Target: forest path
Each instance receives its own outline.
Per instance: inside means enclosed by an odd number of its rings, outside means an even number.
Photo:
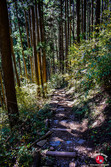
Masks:
[[[50,125],[50,130],[53,130],[53,132],[49,138],[47,143],[45,146],[49,151],[68,152],[73,152],[77,155],[73,157],[65,157],[67,158],[57,156],[50,159],[50,158],[45,162],[44,162],[43,166],[63,167],[84,167],[87,165],[85,164],[90,164],[94,162],[94,151],[92,147],[91,148],[91,143],[86,139],[85,139],[83,134],[87,129],[87,121],[85,120],[82,122],[78,122],[75,118],[72,108],[74,106],[74,102],[70,99],[70,97],[66,95],[66,93],[64,89],[60,89],[55,91],[50,103],[51,109],[54,113],[54,115],[51,120]]]

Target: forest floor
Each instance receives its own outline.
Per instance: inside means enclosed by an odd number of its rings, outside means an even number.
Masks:
[[[93,164],[92,166],[97,165],[96,159],[97,155],[98,154],[103,153],[102,148],[103,147],[105,148],[105,141],[108,145],[108,140],[111,140],[104,134],[105,130],[105,127],[107,130],[107,126],[105,123],[104,118],[101,111],[98,120],[98,116],[93,122],[92,125],[92,129],[90,129],[89,122],[88,118],[80,119],[77,118],[75,112],[73,112],[74,101],[71,97],[71,96],[66,94],[66,90],[64,89],[59,89],[55,91],[50,103],[51,109],[53,112],[53,116],[51,120],[50,121],[50,128],[53,132],[50,136],[45,144],[42,148],[42,150],[54,151],[58,151],[55,153],[65,152],[69,154],[73,152],[76,155],[73,157],[68,157],[64,158],[60,156],[45,156],[43,153],[41,164],[41,166],[63,167],[82,167],[91,166],[91,164]],[[98,95],[93,98],[93,102],[95,101],[99,102],[98,107],[102,110],[106,108],[105,101],[104,97],[102,96]],[[108,148],[104,150],[104,154],[108,153]],[[106,161],[103,163],[108,164],[109,161]],[[105,137],[101,137],[101,132],[102,134]],[[95,142],[96,140],[96,145],[94,144]]]

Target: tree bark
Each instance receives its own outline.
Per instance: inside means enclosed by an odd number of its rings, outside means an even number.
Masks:
[[[86,39],[86,0],[84,0],[84,39]]]
[[[17,70],[16,61],[16,60],[13,48],[13,40],[11,36],[11,29],[10,31],[10,35],[11,47],[11,51],[13,59],[15,71],[17,83],[18,87],[20,87],[20,81]]]
[[[62,16],[63,18],[63,0],[60,0],[60,15],[59,28],[59,51],[60,65],[60,69],[61,73],[64,73],[64,57],[63,44],[63,23],[62,18],[63,20]]]
[[[91,22],[92,26],[91,24],[92,28],[92,33],[93,31],[93,12],[94,0],[92,0],[91,7],[92,12],[91,10],[92,15]]]
[[[40,85],[38,71],[37,57],[36,45],[36,41],[35,28],[35,17],[34,12],[34,8],[32,5],[31,9],[32,13],[32,22],[33,36],[33,51],[34,59],[35,71],[35,75],[37,86],[38,84],[37,94],[40,95],[40,91],[39,87]]]
[[[77,0],[76,4],[77,14],[77,41],[79,44],[80,40],[80,0]]]
[[[23,47],[22,36],[20,28],[19,20],[17,8],[17,2],[18,1],[14,0],[15,3],[16,15],[17,18],[19,31],[21,44],[22,52],[23,60],[25,72],[26,78],[28,79],[27,69],[26,65],[24,52]]]
[[[3,101],[6,107],[6,102],[4,89],[2,81],[2,75],[0,71],[0,81],[2,92],[3,97]]]
[[[40,28],[41,40],[42,44],[45,44],[45,31],[44,33],[45,29],[44,25],[43,10],[43,0],[39,0],[38,5],[39,12],[40,24]],[[45,95],[47,92],[47,77],[46,62],[46,54],[44,46],[43,47],[42,51],[43,53],[42,63],[43,75],[43,80]]]
[[[67,28],[67,0],[65,0],[65,58],[66,64],[65,62],[66,67],[66,71],[67,73],[68,65],[68,36],[67,31],[68,33]]]
[[[11,54],[11,45],[9,29],[8,11],[7,8],[6,0],[0,0],[0,50],[2,61],[2,67],[4,76],[4,80],[6,96],[7,105],[9,121],[11,129],[12,128],[16,125],[17,125],[18,121],[19,115],[17,104],[16,93],[15,89],[14,76],[12,63]]]
[[[96,26],[100,24],[100,0],[96,0],[96,20],[95,24]]]
[[[37,57],[38,69],[39,81],[42,87],[42,91],[43,97],[45,96],[44,91],[43,75],[42,67],[41,56],[41,52],[42,52],[40,48],[38,52],[37,50]],[[37,38],[36,36],[37,40],[37,46],[40,42],[40,26],[38,16],[39,15],[37,2],[35,0],[35,12],[36,20],[37,34]]]

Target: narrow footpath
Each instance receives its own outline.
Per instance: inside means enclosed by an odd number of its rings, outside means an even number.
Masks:
[[[87,126],[88,123],[86,119],[82,122],[77,121],[74,114],[71,108],[75,105],[74,104],[70,97],[66,95],[64,88],[59,90],[55,91],[50,104],[51,108],[53,112],[53,117],[50,122],[50,130],[53,130],[53,132],[48,139],[46,144],[44,145],[43,149],[47,149],[49,151],[49,155],[44,159],[48,159],[45,161],[41,163],[43,163],[41,166],[63,167],[83,167],[90,166],[90,164],[95,163],[96,164],[95,158],[96,152],[93,148],[93,143],[90,143],[84,134],[88,127]],[[50,154],[54,154],[54,156],[50,156]]]

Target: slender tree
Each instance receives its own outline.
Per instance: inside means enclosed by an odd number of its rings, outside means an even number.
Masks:
[[[17,69],[16,60],[13,48],[13,40],[11,36],[11,28],[10,30],[10,35],[11,47],[11,51],[13,59],[14,66],[16,77],[18,87],[20,87],[20,81]]]
[[[92,12],[91,17],[91,21],[92,31],[93,33],[93,12],[94,0],[92,0],[91,5],[91,14]]]
[[[34,6],[31,7],[32,15],[32,21],[33,35],[33,51],[34,59],[35,71],[35,75],[37,86],[38,84],[37,94],[40,95],[40,84],[39,79],[38,68],[37,57],[36,44],[36,40],[35,27],[35,19]]]
[[[61,73],[64,73],[64,56],[63,43],[63,19],[62,21],[63,17],[63,0],[60,0],[60,14],[59,27],[59,53],[60,65],[60,69]]]
[[[99,25],[100,23],[100,0],[96,0],[96,20],[95,25]]]
[[[17,1],[15,0],[13,0],[15,3],[16,14],[18,25],[20,37],[21,46],[22,50],[22,54],[23,58],[24,66],[26,78],[28,79],[28,75],[27,70],[25,58],[23,46],[22,35],[20,28],[19,20],[17,6]]]
[[[68,55],[68,38],[67,40],[68,36],[67,31],[68,33],[67,28],[67,0],[65,0],[65,58],[66,66],[66,70],[67,72],[68,64],[68,59],[67,61],[68,57],[67,58]]]
[[[8,14],[6,0],[0,0],[0,52],[2,60],[2,66],[4,77],[5,90],[6,94],[6,99],[8,112],[9,120],[11,128],[13,128],[13,126],[17,125],[18,120],[19,116],[18,108],[17,105],[16,94],[14,80],[14,76],[12,63],[11,52],[11,45],[9,29],[9,25]]]
[[[77,0],[76,4],[77,14],[77,41],[79,44],[80,40],[80,0]]]
[[[86,39],[86,0],[84,0],[84,39]]]
[[[74,19],[75,21],[74,16],[74,12],[75,6],[74,2],[76,1],[73,0],[73,42],[74,44],[75,36],[74,38],[75,30],[75,24]]]
[[[42,44],[45,44],[45,30],[44,21],[43,6],[43,0],[39,0],[38,4],[39,14],[40,27],[40,31],[41,39]],[[43,55],[42,62],[43,78],[44,87],[45,95],[47,92],[47,76],[46,61],[46,52],[44,47],[43,45],[42,51]]]

